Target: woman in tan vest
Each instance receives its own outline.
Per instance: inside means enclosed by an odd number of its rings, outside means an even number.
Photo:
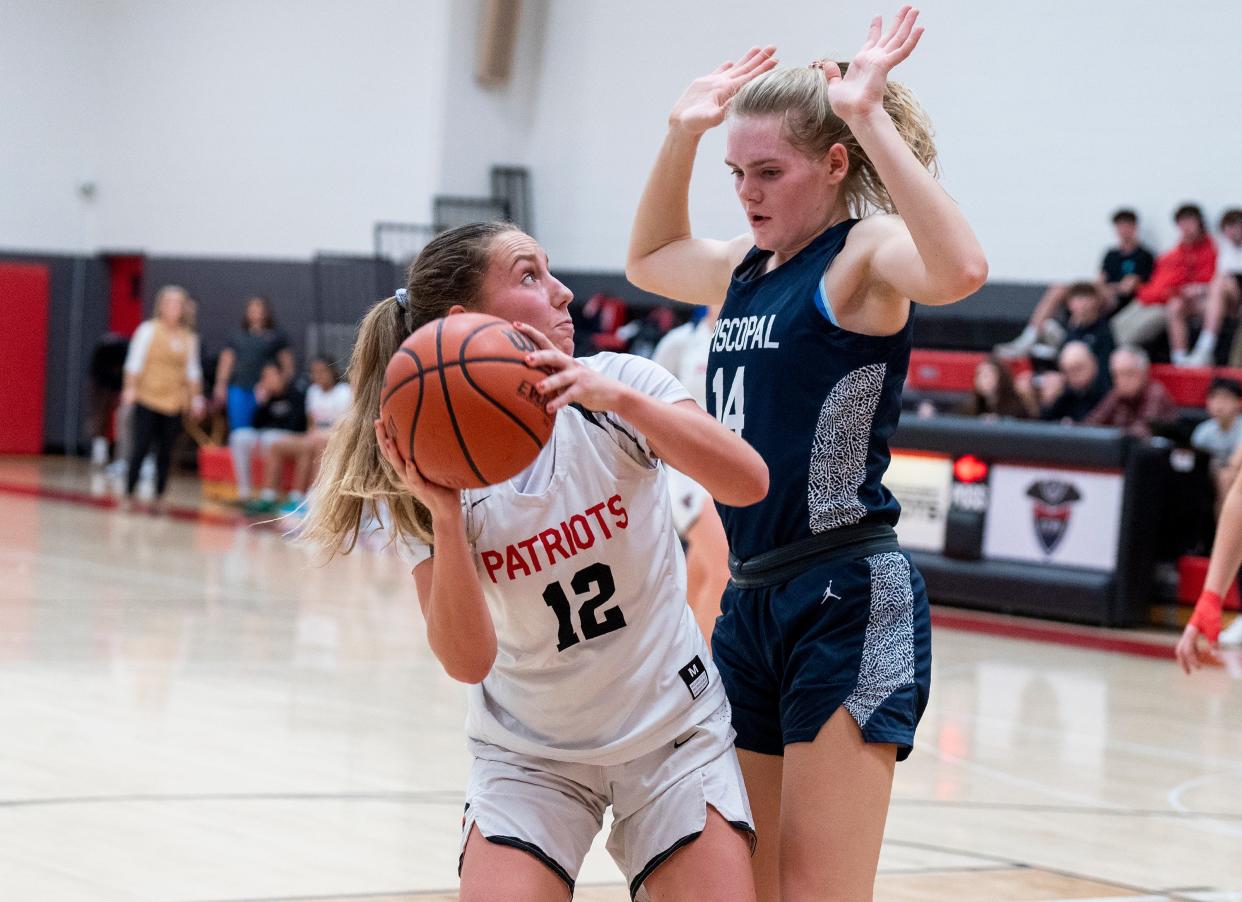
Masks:
[[[131,429],[132,435],[126,489],[127,502],[132,502],[141,462],[154,443],[157,468],[156,504],[158,508],[167,485],[173,444],[179,433],[183,410],[189,407],[195,417],[200,417],[206,405],[201,394],[202,376],[197,335],[185,326],[184,315],[189,294],[178,286],[165,286],[156,293],[153,317],[139,326],[131,341],[124,369],[123,404],[132,405]]]

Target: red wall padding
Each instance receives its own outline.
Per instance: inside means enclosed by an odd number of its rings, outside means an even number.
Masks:
[[[47,266],[26,264],[0,263],[0,353],[0,453],[41,453],[43,446],[44,405],[49,319],[49,274]]]

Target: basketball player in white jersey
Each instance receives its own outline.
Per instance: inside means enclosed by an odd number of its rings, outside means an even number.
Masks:
[[[709,644],[716,619],[720,612],[720,599],[729,580],[727,539],[718,513],[708,492],[698,483],[679,471],[669,468],[668,475],[675,529],[686,544],[687,595],[697,623]],[[703,315],[671,330],[661,339],[652,356],[653,361],[674,375],[695,401],[706,410],[707,402],[706,372],[712,335],[719,311],[713,308],[700,308]]]
[[[684,558],[672,525],[664,461],[683,470],[718,497],[738,506],[757,502],[767,491],[767,469],[749,445],[704,414],[669,374],[641,357],[608,354],[572,359],[571,293],[548,272],[546,254],[532,238],[506,224],[475,224],[444,233],[428,244],[410,269],[407,290],[374,306],[361,325],[350,368],[355,404],[330,441],[319,477],[321,503],[309,518],[307,537],[331,550],[353,546],[365,511],[386,502],[396,542],[410,562],[432,649],[448,674],[470,685],[467,734],[474,761],[467,791],[460,864],[461,899],[545,900],[570,898],[581,863],[611,804],[614,822],[608,846],[638,900],[753,900],[751,816],[733,746],[728,703],[686,601]],[[385,366],[402,341],[427,321],[467,309],[507,318],[536,345],[528,360],[551,373],[538,387],[557,416],[552,436],[529,469],[503,484],[459,492],[424,481],[415,461],[405,461],[376,419]]]

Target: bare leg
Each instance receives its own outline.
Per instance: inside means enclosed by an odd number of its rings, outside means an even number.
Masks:
[[[568,900],[571,894],[568,886],[547,866],[527,852],[512,847],[489,842],[473,827],[468,838],[461,868],[460,902],[548,902],[552,900]]]
[[[780,874],[782,837],[781,833],[783,758],[777,755],[770,755],[739,749],[737,753],[744,778],[755,822],[757,845],[752,865],[759,902],[781,902]]]
[[[288,459],[298,460],[303,450],[303,438],[299,436],[288,436],[274,441],[269,445],[264,462],[264,489],[273,492],[278,492],[284,461]]]
[[[1166,306],[1167,322],[1167,332],[1171,351],[1174,356],[1174,362],[1179,362],[1180,358],[1187,352],[1189,341],[1189,331],[1188,320],[1191,310],[1191,305],[1185,296],[1180,293],[1170,298]]]
[[[653,902],[679,902],[692,899],[731,900],[738,902],[755,902],[756,897],[749,852],[749,841],[745,834],[728,823],[721,814],[709,806],[704,830],[695,840],[676,852],[647,878],[643,884]]]
[[[844,708],[837,710],[812,742],[786,745],[781,810],[781,902],[822,902],[826,900],[871,901],[890,798],[896,759],[895,745],[866,743],[855,721]]]
[[[1211,282],[1207,291],[1204,314],[1204,329],[1209,330],[1214,334],[1218,334],[1225,318],[1227,308],[1236,303],[1238,292],[1237,280],[1230,274],[1218,274]]]
[[[293,484],[293,489],[304,495],[317,472],[319,463],[327,444],[328,434],[322,431],[316,431],[305,436],[303,440],[303,451],[297,462]]]

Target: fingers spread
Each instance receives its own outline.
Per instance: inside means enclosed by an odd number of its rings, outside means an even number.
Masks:
[[[862,49],[865,50],[872,48],[879,42],[882,32],[882,17],[877,15],[871,21],[869,28],[867,39]]]
[[[535,342],[536,346],[542,349],[554,349],[555,347],[547,336],[539,330],[531,325],[515,321],[513,324],[514,328],[530,339]]]
[[[917,45],[924,32],[924,28],[920,27],[914,30],[900,48],[892,53],[889,58],[893,65],[902,61],[908,57]]]
[[[560,371],[576,365],[574,359],[557,350],[543,350],[526,354],[525,360],[528,366],[535,368],[550,368]]]
[[[904,45],[910,36],[915,24],[918,13],[912,10],[900,21],[893,37],[886,45],[886,49],[893,51],[898,49]]]
[[[902,6],[899,10],[893,21],[889,31],[884,40],[885,45],[889,44],[894,38],[903,25],[906,18],[912,8],[909,4]]]

